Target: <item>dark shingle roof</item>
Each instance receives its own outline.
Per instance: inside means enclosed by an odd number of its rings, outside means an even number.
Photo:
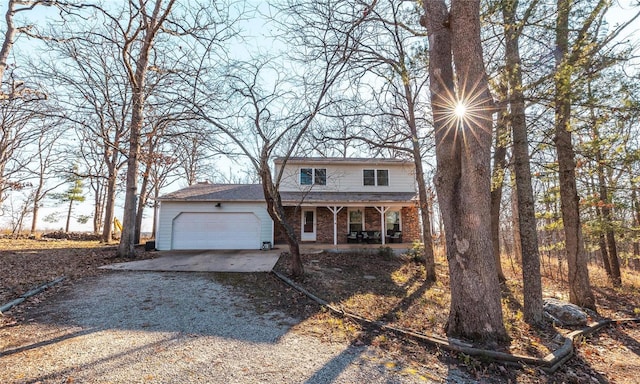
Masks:
[[[158,199],[161,201],[253,201],[264,201],[263,189],[261,184],[196,184],[163,196]]]
[[[261,184],[197,184],[160,197],[159,201],[236,201],[261,202],[265,200]],[[339,203],[357,203],[366,202],[389,203],[399,203],[417,200],[417,194],[410,192],[312,192],[307,193],[301,192],[282,192],[281,197],[284,203],[288,205],[301,203],[306,204],[316,203],[320,204]]]

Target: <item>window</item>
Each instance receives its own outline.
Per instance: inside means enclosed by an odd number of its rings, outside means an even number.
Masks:
[[[315,178],[314,180],[314,184],[319,185],[326,185],[326,169],[315,169],[315,173],[314,174]]]
[[[359,210],[349,210],[349,232],[356,232],[363,231],[364,226],[364,222],[363,213],[362,211],[358,209]]]
[[[375,171],[373,170],[364,170],[363,173],[363,181],[365,186],[371,186],[375,185]]]
[[[300,172],[300,184],[303,185],[311,185],[312,183],[313,177],[313,173],[311,168],[302,168]]]
[[[388,170],[377,170],[376,177],[377,175],[377,185],[380,186],[388,186],[389,184]]]
[[[401,214],[400,216],[400,211],[388,211],[385,215],[386,227],[387,231],[391,231],[396,232],[400,231],[400,220]]]
[[[326,169],[300,168],[300,185],[326,185]]]
[[[366,169],[363,172],[363,185],[368,186],[389,186],[389,179],[388,170],[384,169],[380,170]]]

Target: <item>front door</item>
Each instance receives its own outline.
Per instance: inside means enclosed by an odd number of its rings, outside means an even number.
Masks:
[[[302,226],[301,241],[316,241],[316,213],[315,209],[302,209],[302,223],[301,228]]]

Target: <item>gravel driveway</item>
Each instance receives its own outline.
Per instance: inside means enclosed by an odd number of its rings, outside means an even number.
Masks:
[[[299,321],[279,312],[257,313],[253,302],[217,281],[211,274],[142,272],[121,272],[105,274],[78,284],[62,294],[41,304],[30,323],[0,330],[0,382],[8,383],[314,383],[424,383],[447,372],[427,372],[421,369],[408,369],[384,359],[373,349],[337,343],[322,342],[317,338],[291,331]],[[455,372],[449,372],[449,380],[458,382]]]

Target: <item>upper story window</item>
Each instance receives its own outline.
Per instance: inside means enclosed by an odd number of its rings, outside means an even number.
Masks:
[[[300,168],[300,185],[326,185],[326,168]]]
[[[363,184],[366,186],[389,186],[389,179],[388,170],[384,169],[372,170],[374,169],[364,169],[363,172]]]

